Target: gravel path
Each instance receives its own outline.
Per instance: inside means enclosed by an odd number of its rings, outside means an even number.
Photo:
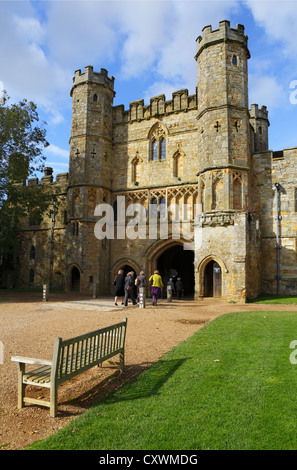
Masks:
[[[67,294],[61,295],[51,295],[48,302],[42,302],[39,294],[13,294],[0,291],[0,340],[3,345],[3,362],[0,366],[0,450],[17,450],[56,431],[97,402],[107,393],[118,388],[155,362],[175,346],[189,337],[196,331],[217,316],[234,311],[265,310],[297,311],[296,306],[232,304],[212,299],[207,299],[200,301],[174,301],[170,304],[162,300],[157,307],[153,307],[149,299],[145,309],[129,306],[125,308],[113,306],[113,299],[91,299],[83,296]],[[121,321],[124,317],[128,318],[126,342],[126,369],[124,374],[120,375],[118,366],[110,366],[96,367],[59,386],[58,413],[56,418],[49,417],[49,408],[33,405],[26,405],[21,411],[17,407],[17,364],[9,359],[14,355],[51,359],[55,337],[68,338]],[[43,388],[26,387],[31,396],[42,399],[46,398],[48,391]]]

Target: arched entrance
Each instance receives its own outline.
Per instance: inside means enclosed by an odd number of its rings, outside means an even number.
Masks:
[[[126,259],[122,259],[116,262],[112,267],[110,273],[110,280],[111,292],[113,292],[113,283],[116,276],[119,270],[122,269],[124,272],[124,277],[128,274],[126,273],[133,271],[136,277],[139,274],[140,270],[139,268],[134,261],[127,258]]]
[[[79,269],[75,266],[71,269],[70,276],[70,290],[73,292],[80,292],[80,273]]]
[[[221,297],[222,283],[221,267],[216,261],[212,260],[205,266],[204,277],[204,297]]]
[[[181,277],[183,284],[185,297],[194,297],[194,288],[195,284],[194,279],[194,252],[190,250],[184,250],[183,244],[177,243],[169,246],[167,249],[163,247],[163,251],[158,255],[156,257],[156,266],[162,276],[165,289],[163,289],[164,297],[166,297],[166,286],[171,276],[176,282],[177,277]]]
[[[124,272],[124,277],[126,277],[128,273],[129,272],[134,271],[136,276],[137,272],[136,274],[135,269],[131,266],[127,264],[126,264],[122,266],[118,269],[122,269]]]

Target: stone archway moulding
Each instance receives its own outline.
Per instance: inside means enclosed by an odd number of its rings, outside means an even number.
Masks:
[[[197,272],[200,273],[201,273],[203,269],[204,272],[205,267],[210,261],[214,261],[218,263],[224,270],[225,273],[228,273],[229,271],[224,261],[220,258],[215,255],[213,255],[211,254],[201,260],[197,268]]]
[[[204,289],[205,269],[209,262],[213,261],[217,263],[218,263],[222,270],[222,280],[221,278],[222,286],[222,293],[223,291],[224,281],[224,277],[229,271],[224,261],[218,257],[212,254],[207,256],[201,260],[197,268],[196,272],[198,276],[198,280],[197,284],[198,290],[198,297],[204,297],[205,293]]]
[[[143,269],[144,271],[144,268],[140,269],[137,263],[135,263],[132,259],[128,258],[122,258],[116,262],[111,268],[110,273],[110,281],[111,281],[110,285],[112,285],[112,283],[119,269],[126,265],[131,266],[131,267],[137,275]]]
[[[148,249],[146,252],[147,266],[147,273],[149,276],[153,273],[156,268],[157,270],[157,262],[159,257],[168,249],[174,246],[180,245],[184,245],[186,243],[184,240],[180,239],[168,239],[164,240],[159,240],[150,247]]]

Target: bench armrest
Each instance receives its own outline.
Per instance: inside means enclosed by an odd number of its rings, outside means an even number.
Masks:
[[[48,360],[39,359],[35,358],[24,357],[20,356],[12,356],[11,359],[12,361],[22,363],[33,364],[48,365],[52,365],[52,361]]]

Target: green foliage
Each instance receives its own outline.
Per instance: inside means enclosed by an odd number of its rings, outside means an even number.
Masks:
[[[39,120],[36,104],[23,100],[17,104],[8,105],[9,98],[5,94],[0,104],[0,232],[1,260],[4,265],[8,254],[12,250],[20,228],[20,219],[30,214],[39,219],[46,208],[51,197],[49,189],[41,185],[26,187],[26,180],[38,170],[42,169],[45,158],[42,153],[44,148],[49,145],[46,139],[46,131],[42,125],[37,124]]]
[[[31,449],[150,450],[237,450],[296,449],[297,444],[296,423],[296,405],[297,365],[290,363],[290,343],[297,338],[297,312],[260,312],[229,313],[218,318],[179,345],[150,368],[143,372],[132,382],[112,393],[57,433],[32,445]]]

